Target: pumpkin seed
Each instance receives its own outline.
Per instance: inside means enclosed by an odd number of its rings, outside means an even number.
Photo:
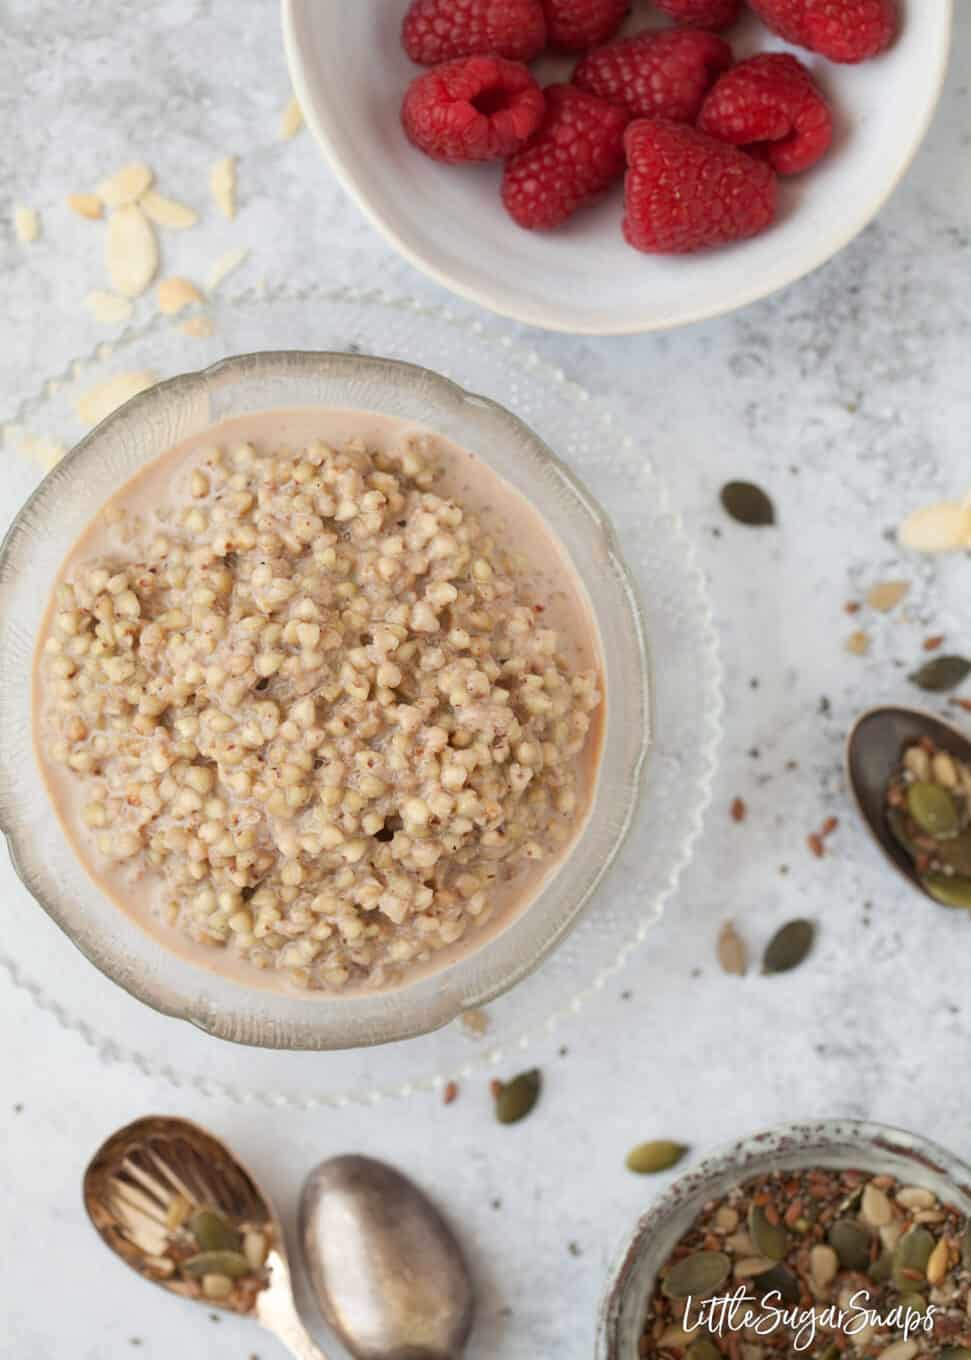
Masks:
[[[250,1266],[242,1252],[226,1250],[203,1251],[180,1263],[182,1272],[191,1277],[199,1277],[209,1274],[223,1275],[233,1279],[240,1278],[250,1273]]]
[[[699,1338],[688,1347],[686,1353],[689,1360],[722,1360],[721,1353],[713,1342],[706,1338]]]
[[[886,812],[887,824],[895,840],[912,858],[916,858],[919,849],[909,834],[907,818],[898,808],[888,808]]]
[[[956,874],[971,878],[971,827],[967,827],[960,835],[949,840],[943,841],[935,852],[936,858],[954,870]]]
[[[802,963],[812,948],[816,929],[812,922],[802,919],[796,919],[788,923],[777,931],[770,941],[763,956],[762,969],[763,974],[775,974],[790,971]]]
[[[830,1344],[821,1351],[816,1353],[814,1360],[841,1360],[841,1352],[835,1344]]]
[[[971,878],[958,875],[947,875],[943,873],[933,873],[923,876],[921,881],[933,898],[943,905],[958,908],[971,908]]]
[[[773,525],[776,521],[774,506],[770,498],[764,490],[755,484],[745,481],[731,481],[723,486],[720,493],[721,504],[728,514],[739,523],[752,527],[761,527]]]
[[[496,1114],[498,1121],[503,1124],[511,1124],[520,1121],[530,1113],[538,1100],[541,1088],[541,1075],[538,1069],[531,1069],[518,1075],[510,1081],[502,1085],[496,1097]]]
[[[937,693],[946,692],[958,687],[971,673],[971,662],[961,656],[952,655],[933,658],[908,677],[910,681],[925,691]]]
[[[629,1170],[638,1174],[655,1174],[668,1170],[679,1162],[688,1150],[685,1146],[669,1140],[657,1140],[636,1145],[629,1153],[626,1159],[626,1165]]]
[[[971,1217],[967,1222],[962,1236],[961,1249],[961,1255],[962,1267],[964,1270],[971,1271]]]
[[[871,1235],[852,1219],[843,1218],[836,1221],[832,1226],[828,1234],[828,1241],[836,1252],[841,1265],[845,1269],[863,1271],[869,1266]]]
[[[199,1209],[189,1219],[189,1228],[195,1238],[201,1252],[224,1250],[235,1252],[240,1251],[241,1239],[240,1234],[219,1214],[209,1209]]]
[[[885,1248],[869,1268],[868,1273],[870,1280],[878,1284],[883,1283],[890,1279],[893,1269],[893,1253]]]
[[[763,1297],[772,1294],[777,1294],[783,1303],[794,1304],[799,1302],[801,1293],[798,1281],[792,1271],[782,1264],[776,1264],[769,1270],[757,1277],[755,1283]]]
[[[935,1245],[934,1238],[926,1228],[916,1226],[903,1235],[894,1253],[893,1275],[896,1285],[903,1291],[911,1288],[914,1282],[912,1276],[905,1272],[917,1272],[924,1277],[927,1264]]]
[[[965,1347],[958,1345],[942,1347],[939,1353],[939,1360],[971,1360],[971,1350]]]
[[[732,923],[728,922],[721,927],[717,943],[717,957],[722,970],[727,974],[741,976],[745,974],[747,965],[747,953],[745,945]]]
[[[757,1254],[772,1261],[782,1261],[788,1249],[788,1235],[781,1224],[772,1224],[766,1215],[764,1208],[760,1205],[753,1204],[749,1209],[747,1227]]]
[[[668,1272],[662,1284],[662,1292],[669,1298],[681,1300],[691,1297],[706,1298],[723,1284],[731,1272],[730,1258],[722,1252],[704,1250],[693,1253],[674,1264]]]
[[[947,839],[957,835],[960,829],[960,818],[955,800],[947,790],[939,785],[931,782],[915,781],[907,787],[906,801],[909,813],[920,828],[935,839]]]
[[[927,1305],[927,1301],[923,1295],[916,1291],[900,1294],[899,1304],[903,1309],[922,1314],[926,1311]]]

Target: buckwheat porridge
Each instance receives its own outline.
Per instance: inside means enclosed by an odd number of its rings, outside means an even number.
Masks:
[[[476,457],[440,437],[367,412],[294,409],[216,425],[147,466],[108,503],[64,563],[42,630],[35,670],[35,739],[41,766],[61,823],[87,869],[112,899],[163,943],[240,980],[334,992],[393,986],[482,944],[523,910],[573,847],[591,806],[600,751],[603,706],[599,641],[586,596],[563,551],[532,507]]]

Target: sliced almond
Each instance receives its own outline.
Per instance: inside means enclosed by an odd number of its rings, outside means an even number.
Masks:
[[[194,209],[177,201],[162,195],[153,189],[149,189],[138,200],[139,206],[148,218],[157,225],[178,230],[189,229],[198,223],[198,215]]]
[[[934,553],[958,550],[966,546],[971,535],[971,511],[965,506],[956,502],[941,502],[918,510],[905,519],[898,532],[898,540],[902,546],[919,552]]]
[[[213,166],[210,177],[211,192],[218,208],[228,220],[233,220],[236,215],[236,191],[237,185],[236,156],[228,156],[219,161]]]
[[[39,214],[36,209],[22,205],[16,207],[14,211],[14,227],[19,240],[26,244],[33,243],[39,238],[41,227]]]
[[[488,1031],[490,1024],[489,1016],[485,1011],[478,1009],[471,1009],[464,1012],[461,1017],[464,1028],[470,1033],[478,1037],[483,1035]]]
[[[67,204],[72,211],[79,216],[88,220],[97,220],[103,217],[104,211],[104,202],[98,194],[92,193],[74,193],[67,196]]]
[[[85,296],[84,305],[95,317],[100,322],[107,324],[121,323],[131,318],[133,310],[131,300],[117,294],[102,290],[92,290]]]
[[[156,379],[154,374],[146,370],[121,372],[92,387],[78,397],[76,404],[77,415],[84,424],[93,425],[98,423],[129,399],[154,384]]]
[[[149,189],[154,179],[153,173],[146,165],[135,163],[124,167],[112,176],[102,181],[97,187],[97,193],[108,207],[119,207],[134,203]]]
[[[207,275],[206,284],[207,290],[211,292],[218,288],[225,278],[239,267],[247,257],[249,253],[248,248],[240,247],[222,254],[214,264]]]
[[[195,316],[181,322],[181,330],[185,335],[195,338],[206,338],[214,334],[214,324],[211,318],[207,316]]]
[[[193,302],[202,302],[202,295],[196,286],[185,278],[174,276],[161,280],[158,286],[158,307],[165,315],[175,315]]]
[[[866,603],[872,608],[882,612],[889,612],[897,606],[910,590],[910,582],[898,580],[892,580],[875,584],[867,594]]]
[[[280,125],[280,139],[285,141],[290,139],[300,131],[304,124],[302,110],[297,99],[294,95],[288,103],[282,113]]]
[[[863,631],[856,631],[847,638],[846,643],[846,649],[851,653],[855,655],[864,655],[869,651],[870,645],[870,637]]]
[[[65,454],[66,450],[64,445],[58,442],[22,429],[20,433],[19,444],[19,451],[25,456],[29,458],[47,470],[53,468]]]
[[[115,291],[129,298],[137,297],[148,287],[157,272],[159,261],[158,246],[154,228],[137,205],[129,204],[118,209],[109,217],[106,245],[106,263],[109,276]]]

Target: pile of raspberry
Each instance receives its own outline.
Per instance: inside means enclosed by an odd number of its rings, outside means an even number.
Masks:
[[[828,152],[833,138],[832,112],[808,67],[790,53],[762,53],[737,63],[722,33],[740,18],[746,0],[654,0],[652,6],[673,21],[671,26],[615,38],[631,7],[631,0],[412,0],[401,31],[405,50],[414,61],[431,68],[411,82],[402,105],[402,122],[408,138],[426,155],[449,164],[503,160],[502,201],[513,220],[530,231],[557,227],[624,178],[625,198],[624,236],[636,250],[677,255],[750,237],[768,228],[776,217],[778,177],[805,172]],[[839,63],[857,63],[889,48],[899,30],[898,0],[747,0],[764,24],[787,42]],[[541,88],[527,65],[546,50],[579,55],[570,80]]]

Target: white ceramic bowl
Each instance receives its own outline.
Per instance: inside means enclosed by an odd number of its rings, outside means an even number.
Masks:
[[[336,1049],[393,1041],[428,1032],[505,992],[540,963],[577,921],[620,848],[635,810],[649,733],[648,669],[640,611],[611,527],[596,503],[534,433],[510,412],[424,368],[364,355],[286,351],[237,356],[156,385],[120,407],[64,457],[17,515],[0,549],[0,822],[15,867],[27,889],[93,964],[140,1001],[220,1037],[269,1048]],[[349,405],[429,427],[480,455],[542,514],[584,583],[600,633],[607,696],[603,748],[593,805],[576,845],[523,912],[502,931],[448,966],[387,991],[341,997],[249,987],[189,961],[165,947],[163,926],[135,924],[87,875],[54,817],[32,747],[32,660],[44,604],[68,550],[112,493],[163,451],[219,421],[262,410]]]
[[[768,1172],[803,1169],[815,1166],[838,1170],[859,1169],[872,1174],[891,1174],[906,1184],[921,1184],[965,1214],[971,1214],[971,1169],[952,1154],[931,1141],[890,1126],[848,1119],[809,1121],[785,1125],[743,1139],[715,1153],[675,1181],[639,1221],[616,1263],[603,1300],[599,1321],[595,1360],[638,1360],[638,1345],[657,1273],[707,1201],[723,1195],[736,1184]]]
[[[401,96],[419,70],[402,51],[399,26],[409,0],[346,3],[282,0],[283,27],[292,80],[309,124],[341,182],[387,239],[413,264],[455,292],[505,316],[553,330],[592,334],[624,334],[666,329],[735,310],[798,279],[831,258],[867,225],[899,182],[921,143],[937,101],[946,67],[953,0],[899,0],[906,16],[903,31],[891,51],[857,67],[840,67],[800,51],[839,111],[839,131],[833,151],[816,169],[783,185],[781,218],[771,230],[748,242],[690,257],[652,257],[635,253],[622,239],[620,190],[553,233],[529,233],[516,226],[503,210],[498,194],[501,166],[445,167],[430,160],[407,143],[398,121]],[[738,55],[784,47],[752,17],[728,34]],[[561,77],[571,68],[546,58],[536,65],[542,84]],[[643,0],[636,0],[632,30],[654,23]]]

